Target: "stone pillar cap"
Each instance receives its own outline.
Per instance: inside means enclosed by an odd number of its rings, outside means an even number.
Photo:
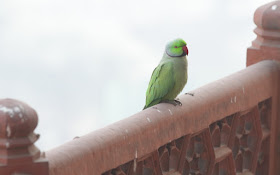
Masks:
[[[273,2],[266,4],[258,8],[255,12],[254,17],[254,21],[255,23],[259,28],[271,30],[280,30],[280,1],[273,1]]]
[[[35,110],[30,107],[26,104],[17,100],[9,99],[0,99],[0,138],[2,139],[6,139],[28,137],[29,134],[33,132],[36,127],[38,122],[38,118]]]

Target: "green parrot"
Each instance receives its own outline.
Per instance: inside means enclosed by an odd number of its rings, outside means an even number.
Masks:
[[[188,78],[187,69],[188,64],[187,60],[186,55],[188,55],[188,50],[186,42],[182,39],[175,39],[167,44],[162,58],[158,66],[154,70],[151,77],[146,94],[146,103],[144,109],[152,106],[162,102],[169,103],[176,105],[182,105],[180,101],[176,100],[175,99],[179,93],[183,90]]]

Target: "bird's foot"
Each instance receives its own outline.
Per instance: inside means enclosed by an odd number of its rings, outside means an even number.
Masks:
[[[182,106],[182,103],[178,100],[174,100],[175,104],[176,103],[175,107],[177,105]]]
[[[162,103],[166,103],[173,104],[174,106],[178,106],[176,105],[182,106],[182,103],[178,100],[164,100],[160,102]]]
[[[194,93],[185,93],[185,95],[189,95],[194,96]]]

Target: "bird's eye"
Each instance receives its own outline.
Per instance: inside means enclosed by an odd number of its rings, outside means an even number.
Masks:
[[[174,48],[179,48],[176,46],[174,46]]]

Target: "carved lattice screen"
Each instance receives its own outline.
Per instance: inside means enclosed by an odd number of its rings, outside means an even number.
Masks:
[[[268,157],[270,133],[271,113],[271,97],[267,100],[260,102],[255,106],[247,110],[233,114],[213,123],[207,128],[199,132],[184,136],[163,145],[153,152],[141,158],[137,158],[137,151],[134,159],[120,166],[104,173],[101,175],[181,175],[211,175],[223,175],[244,174],[248,175],[252,174],[261,175],[268,174],[269,161]]]

